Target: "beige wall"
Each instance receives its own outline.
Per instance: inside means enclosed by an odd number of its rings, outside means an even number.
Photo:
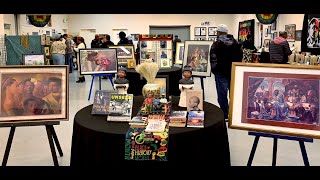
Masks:
[[[2,14],[0,14],[0,35],[4,35],[4,15]]]
[[[16,32],[15,27],[16,29],[14,14],[3,14],[4,22],[6,24],[10,24],[10,34],[12,35],[16,35]]]

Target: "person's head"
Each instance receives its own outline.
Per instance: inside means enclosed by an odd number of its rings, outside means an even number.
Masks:
[[[100,38],[98,34],[95,35],[95,40],[99,40]]]
[[[218,36],[223,35],[227,35],[228,33],[228,27],[224,24],[219,24],[217,28],[217,34]]]
[[[279,90],[277,89],[275,91],[274,89],[274,94],[276,97],[279,93]]]
[[[110,41],[110,35],[107,34],[105,37],[107,41]]]
[[[27,78],[29,79],[24,80],[23,85],[24,83],[23,87],[23,91],[28,94],[32,94],[35,86],[33,82],[31,82],[31,78]]]
[[[188,66],[184,66],[182,73],[184,77],[184,78],[188,79],[191,78],[192,74],[192,67]]]
[[[124,78],[126,75],[126,69],[124,68],[119,68],[117,74],[119,78]]]
[[[35,114],[37,110],[37,103],[36,99],[33,98],[29,98],[25,100],[23,104],[24,112],[27,113]]]
[[[162,54],[165,54],[164,50],[163,52],[162,50]]]
[[[298,85],[294,85],[293,89],[294,88],[296,91],[298,89]]]
[[[68,34],[63,34],[62,38],[63,37],[65,39],[69,38],[68,37]]]
[[[250,41],[254,40],[251,38],[253,38],[251,34],[248,34],[247,36],[247,40]]]
[[[126,33],[122,31],[119,33],[119,38],[122,39],[126,37]]]
[[[82,37],[78,37],[77,40],[78,44],[83,43],[84,43],[84,38]]]
[[[60,93],[61,91],[61,79],[56,77],[50,77],[48,81],[49,91],[52,93]]]
[[[17,88],[18,83],[17,82],[15,79],[11,78],[6,78],[8,79],[4,79],[4,81],[2,83],[2,89],[4,93],[6,89],[11,92],[15,92]]]
[[[178,35],[175,35],[175,39],[177,40],[178,39]]]
[[[286,40],[287,36],[287,32],[285,31],[280,31],[279,34],[279,36],[285,38]]]
[[[192,107],[193,108],[198,106],[200,102],[200,101],[199,97],[195,96],[192,96],[189,100],[190,107]]]

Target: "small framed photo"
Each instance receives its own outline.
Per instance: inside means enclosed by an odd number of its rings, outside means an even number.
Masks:
[[[217,36],[217,27],[208,27],[208,36]]]
[[[184,43],[182,42],[177,42],[176,45],[176,51],[175,60],[175,64],[181,64],[183,63],[184,49]]]
[[[206,36],[207,34],[207,28],[205,27],[201,27],[200,30],[200,35],[202,36]]]
[[[269,48],[269,47],[271,40],[269,39],[265,39],[263,45],[263,47],[268,48]]]
[[[276,30],[277,22],[278,21],[274,21],[271,25],[271,30]]]
[[[170,59],[166,58],[167,59],[160,59],[160,68],[171,68],[171,66]]]
[[[166,97],[169,96],[169,75],[157,75],[154,82],[160,87],[160,95],[162,94],[166,94]]]
[[[194,32],[194,36],[201,36],[201,27],[195,27]]]
[[[45,55],[43,54],[23,54],[22,57],[23,60],[22,61],[24,65],[44,65],[45,63]]]
[[[297,41],[301,41],[302,31],[303,30],[296,30],[295,33],[295,40]]]
[[[128,59],[127,62],[128,66],[127,67],[131,69],[134,68],[136,68],[136,63],[135,59]]]
[[[268,26],[268,33],[271,34],[271,26]]]
[[[44,52],[46,56],[50,56],[50,50],[48,46],[45,46],[44,48]]]

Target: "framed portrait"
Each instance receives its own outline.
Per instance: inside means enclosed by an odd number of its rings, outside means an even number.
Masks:
[[[165,94],[167,98],[169,95],[169,75],[157,75],[154,82],[160,87],[160,95],[163,94]]]
[[[271,25],[271,30],[276,30],[277,22],[277,20],[275,20]]]
[[[269,39],[264,39],[263,47],[268,48],[269,48],[269,47],[271,40]]]
[[[201,36],[201,27],[195,27],[194,30],[194,36]]]
[[[278,32],[273,32],[273,36],[274,38],[278,37]]]
[[[319,96],[320,76],[320,67],[316,66],[300,65],[274,64],[252,63],[248,64],[240,63],[232,63],[231,91],[230,95],[229,126],[231,128],[287,135],[294,136],[299,136],[313,138],[320,138],[319,106],[320,106]]]
[[[141,34],[131,34],[131,37],[133,41],[139,41],[139,35]]]
[[[199,111],[203,110],[203,91],[199,89],[195,89],[191,90],[186,90],[186,99],[187,111]]]
[[[166,58],[162,58],[164,59],[160,59],[160,68],[171,68],[171,66],[170,59]]]
[[[187,65],[191,66],[193,70],[192,71],[192,75],[195,76],[209,76],[211,75],[210,54],[209,54],[212,43],[212,41],[185,41],[184,54],[183,59],[184,57],[183,63],[183,67]]]
[[[285,30],[287,33],[287,41],[295,41],[295,36],[296,26],[295,24],[291,24],[289,25],[285,25]]]
[[[45,55],[43,54],[22,54],[22,61],[24,65],[45,65]]]
[[[184,48],[184,43],[182,42],[177,42],[176,45],[176,51],[175,60],[175,64],[183,64]]]
[[[254,19],[250,19],[252,20],[247,20],[240,22],[239,23],[238,35],[238,39],[239,43],[243,43],[246,39],[247,41],[247,35],[251,34],[253,41],[254,43],[255,21]]]
[[[46,56],[50,56],[50,48],[47,46],[44,47],[44,52]]]
[[[207,28],[205,27],[201,27],[200,30],[200,35],[202,36],[206,36],[207,34]]]
[[[301,41],[302,31],[303,30],[296,30],[295,35],[295,40],[297,41]]]
[[[208,36],[217,36],[217,27],[208,27]]]
[[[127,62],[128,66],[127,67],[131,69],[134,68],[136,68],[136,60],[134,59],[128,59]]]
[[[1,96],[0,111],[0,123],[5,122],[49,121],[64,120],[68,120],[69,111],[68,102],[69,102],[68,97],[69,92],[68,81],[69,73],[68,66],[65,65],[53,66],[0,66],[0,72],[1,88],[0,92]]]
[[[105,49],[102,48],[98,49],[80,49],[79,51],[80,65],[80,74],[82,75],[103,74],[117,73],[118,62],[117,59],[117,49],[115,48],[111,48]]]

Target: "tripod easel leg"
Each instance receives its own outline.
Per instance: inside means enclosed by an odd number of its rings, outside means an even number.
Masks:
[[[277,152],[277,146],[278,138],[274,138],[273,147],[273,153],[272,162],[272,166],[276,166],[276,162]]]
[[[2,166],[6,166],[8,159],[12,143],[15,131],[15,128],[17,127],[11,127],[10,132],[8,139],[7,144],[5,151],[4,157],[3,159]]]
[[[46,129],[48,138],[51,151],[52,156],[54,163],[55,166],[59,166],[56,153],[54,145],[53,138],[52,140],[53,134],[51,133],[51,129],[49,125],[46,125]]]
[[[63,155],[63,152],[58,139],[53,125],[48,125],[51,130],[52,136],[55,143],[57,147],[60,157],[64,156]]]
[[[299,141],[301,151],[303,159],[305,166],[310,166],[308,159],[308,158],[304,142],[303,141]]]
[[[92,91],[92,87],[94,82],[94,77],[96,76],[92,75],[92,79],[89,92],[88,99],[89,101],[91,96]]]
[[[250,155],[247,163],[247,166],[251,166],[252,164],[252,163],[256,150],[259,140],[260,136],[256,136],[254,141]]]

